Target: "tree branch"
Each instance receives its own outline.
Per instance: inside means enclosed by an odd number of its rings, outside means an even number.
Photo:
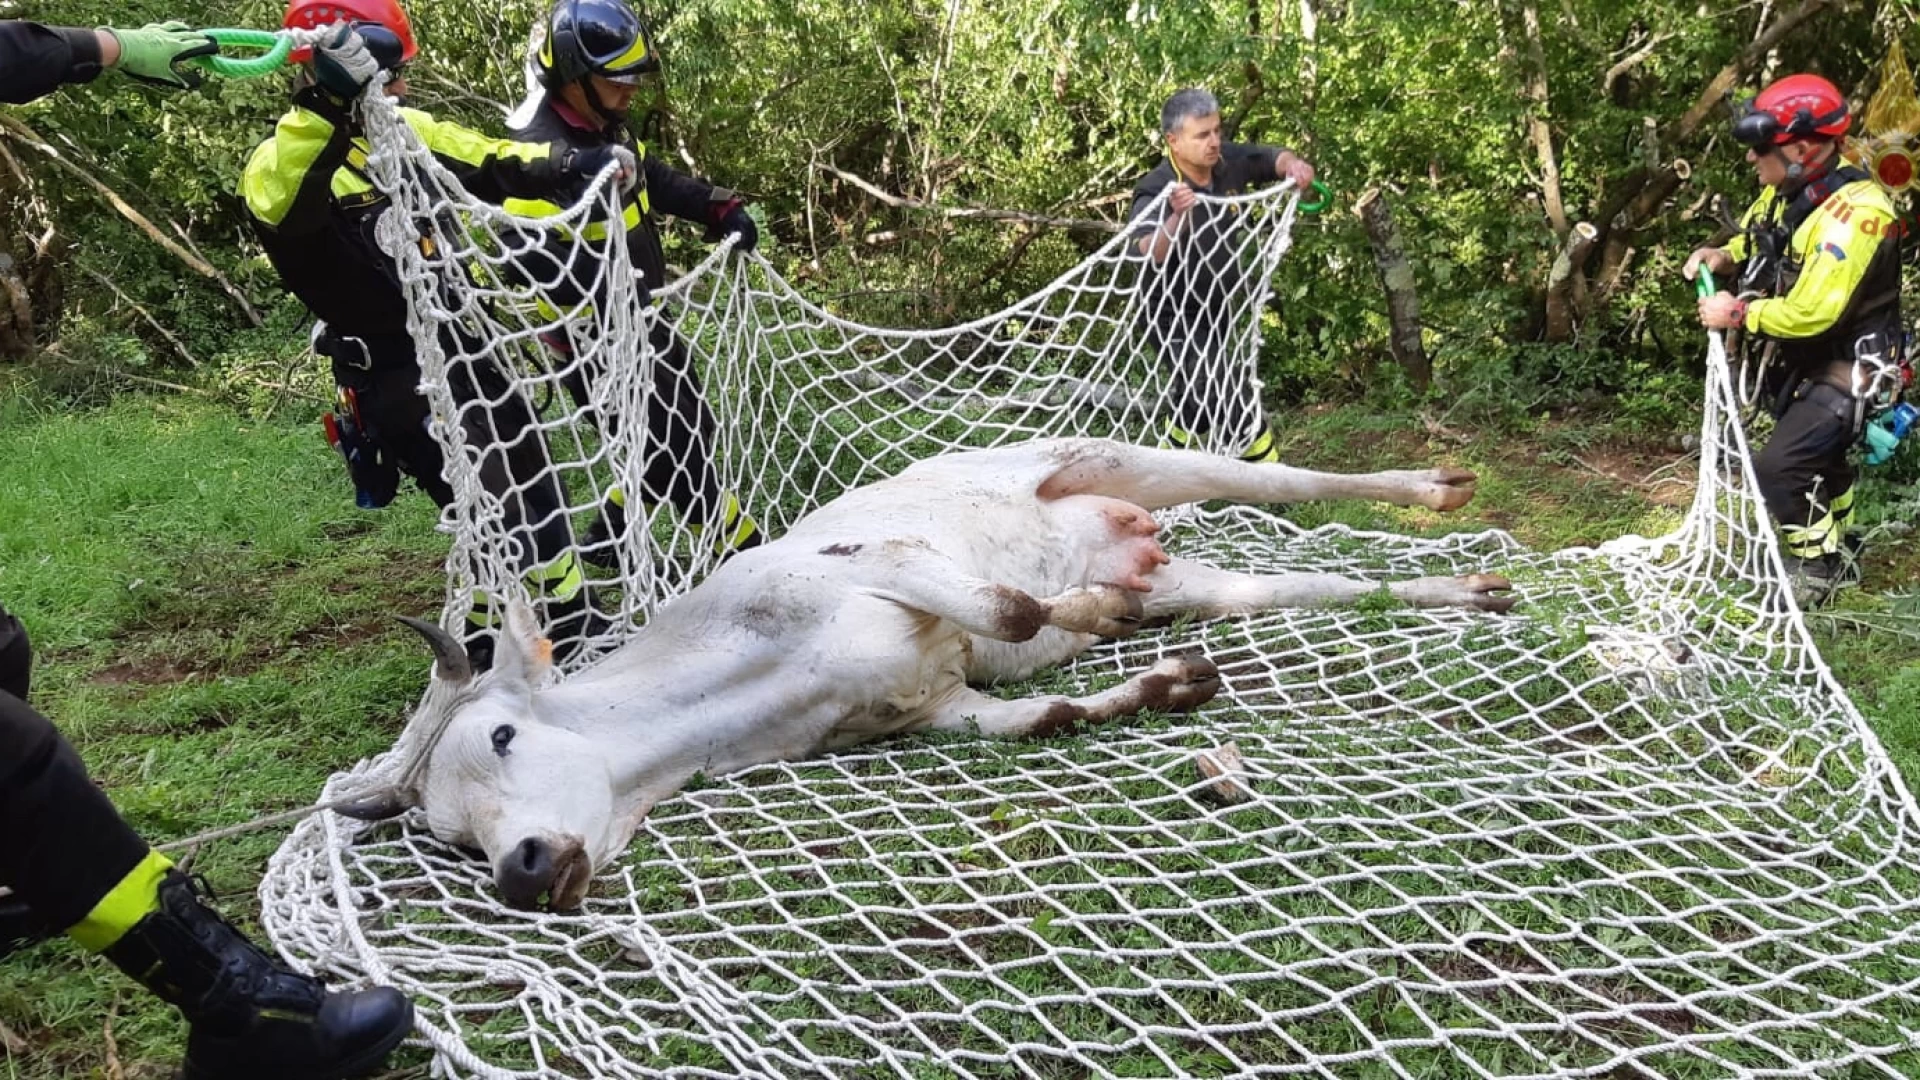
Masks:
[[[1611,97],[1617,81],[1641,63],[1650,58],[1658,45],[1674,36],[1672,33],[1652,34],[1641,47],[1609,68],[1603,78],[1603,93]]]
[[[1545,305],[1545,339],[1551,342],[1571,341],[1578,323],[1580,305],[1575,294],[1584,288],[1584,276],[1582,268],[1601,232],[1589,222],[1582,222],[1571,229],[1564,246],[1554,262],[1548,278]]]
[[[168,342],[177,354],[193,368],[200,368],[200,363],[179,338],[169,330],[146,308],[130,297],[111,279],[89,267],[81,266],[82,272],[108,289],[113,295],[133,309],[142,319]]]
[[[1570,227],[1563,200],[1558,163],[1552,137],[1547,69],[1536,6],[1531,0],[1526,0],[1521,9],[1529,66],[1526,76],[1526,93],[1532,104],[1528,120],[1529,133],[1538,157],[1541,173],[1541,185],[1546,214],[1556,236],[1565,241]]]
[[[41,153],[56,167],[78,178],[151,239],[200,275],[209,279],[236,302],[253,326],[264,326],[263,320],[244,295],[217,269],[167,235],[117,193],[87,170],[69,161],[56,149],[25,124],[13,117],[0,114],[0,127],[6,134]]]
[[[816,168],[859,189],[878,201],[893,208],[929,212],[954,220],[981,220],[1018,223],[1032,226],[1119,233],[1125,226],[1121,223],[1096,219],[1068,218],[1010,210],[967,207],[947,207],[888,193],[865,179],[825,163],[817,163]]]
[[[1803,0],[1798,8],[1784,15],[1719,71],[1680,120],[1676,122],[1664,141],[1670,144],[1691,138],[1710,113],[1722,103],[1744,75],[1774,47],[1803,23],[1822,13],[1834,5],[1835,0]]]

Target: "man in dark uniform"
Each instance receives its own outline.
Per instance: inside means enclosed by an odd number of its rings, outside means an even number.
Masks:
[[[666,261],[654,214],[662,212],[707,226],[709,241],[737,233],[737,251],[752,251],[759,233],[737,193],[680,173],[646,153],[627,125],[628,111],[643,80],[661,69],[658,53],[641,19],[624,0],[558,0],[551,12],[536,63],[541,87],[516,115],[515,137],[586,150],[617,147],[635,155],[640,165],[638,183],[623,195],[621,223],[639,282],[643,303],[650,303],[650,291],[665,283]],[[655,319],[650,336],[655,366],[654,387],[645,407],[646,443],[641,497],[647,503],[666,502],[697,528],[716,529],[711,542],[721,553],[755,546],[763,538],[734,493],[723,491],[712,459],[716,424],[686,346],[663,319]],[[602,268],[591,249],[562,240],[521,260],[523,274],[546,288],[554,306],[574,306],[591,299]],[[625,493],[617,489],[582,549],[593,562],[612,563],[611,547],[626,530]],[[531,216],[557,215],[564,208],[555,201],[510,199],[506,209]],[[569,329],[547,337],[548,346],[567,356],[573,352]],[[583,404],[591,372],[575,372],[569,388]],[[591,241],[607,234],[609,222],[589,222],[582,238]]]
[[[91,82],[103,69],[114,68],[144,83],[186,89],[197,85],[203,76],[185,62],[218,52],[218,46],[212,40],[180,23],[152,24],[139,30],[95,29],[48,27],[27,21],[0,20],[0,103],[23,104],[52,92],[62,85]]]
[[[1166,441],[1177,446],[1193,446],[1196,436],[1219,429],[1241,446],[1243,460],[1268,463],[1279,460],[1275,436],[1264,415],[1254,381],[1229,371],[1227,351],[1235,332],[1227,299],[1244,286],[1245,235],[1236,208],[1199,204],[1195,192],[1215,196],[1239,195],[1253,184],[1290,178],[1302,191],[1313,181],[1314,169],[1286,148],[1222,142],[1218,100],[1202,89],[1176,91],[1162,107],[1161,126],[1168,158],[1136,183],[1129,217],[1136,223],[1136,250],[1153,263],[1145,290],[1147,332],[1169,373],[1179,410],[1167,423]],[[1157,223],[1146,218],[1149,205],[1170,187],[1165,214]]]
[[[0,953],[23,940],[60,932],[106,959],[182,1012],[190,1024],[184,1073],[187,1080],[256,1080],[261,1077],[335,1080],[376,1070],[412,1029],[412,1006],[401,993],[385,986],[351,993],[329,993],[318,980],[291,971],[264,953],[200,900],[194,885],[128,827],[67,742],[48,720],[27,705],[32,654],[19,621],[0,609],[0,844]],[[18,104],[66,83],[90,81],[102,66],[119,66],[136,77],[186,87],[193,77],[177,66],[182,60],[211,53],[211,42],[174,25],[136,32],[60,30],[0,21],[0,98]]]
[[[337,63],[303,74],[291,108],[248,162],[240,186],[256,233],[286,287],[320,320],[315,349],[330,358],[339,395],[334,428],[354,480],[360,506],[383,507],[395,494],[401,473],[411,477],[442,509],[454,502],[439,443],[430,433],[431,405],[418,389],[421,373],[407,325],[407,304],[394,263],[376,244],[376,227],[392,205],[364,170],[368,149],[353,112],[360,87],[383,69],[393,74],[387,93],[402,97],[406,88],[402,70],[416,52],[410,25],[397,0],[293,0],[283,22],[292,29],[328,25],[344,11],[358,18],[359,33],[371,46],[372,68],[347,77]],[[501,500],[511,528],[525,525],[533,539],[521,572],[553,638],[563,650],[605,629],[584,588],[563,499],[532,409],[490,360],[457,366],[452,379],[455,397],[465,404],[460,415],[468,445],[480,451],[480,482]],[[632,162],[617,149],[494,140],[412,108],[401,114],[428,149],[476,196],[499,203],[513,197],[569,199],[610,163],[630,172]],[[442,322],[437,329],[447,355],[485,356],[483,345],[454,323]],[[476,605],[470,652],[484,665],[492,642],[483,628],[495,621],[490,604]]]
[[[1739,295],[1725,290],[1699,301],[1699,318],[1707,328],[1745,330],[1747,347],[1771,351],[1767,382],[1777,427],[1755,460],[1756,481],[1781,534],[1788,572],[1803,607],[1822,603],[1843,578],[1842,555],[1853,508],[1855,474],[1847,456],[1873,411],[1896,400],[1906,381],[1900,322],[1899,214],[1886,192],[1862,169],[1845,161],[1840,144],[1852,120],[1844,94],[1823,77],[1802,74],[1782,78],[1764,89],[1733,129],[1764,190],[1744,217],[1742,232],[1724,248],[1702,248],[1692,253],[1682,273],[1693,279],[1700,264],[1727,276],[1740,268]]]

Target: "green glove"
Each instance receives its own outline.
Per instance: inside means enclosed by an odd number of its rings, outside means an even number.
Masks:
[[[178,89],[190,89],[199,85],[204,77],[200,71],[185,63],[191,59],[218,54],[219,47],[212,39],[179,21],[160,24],[150,24],[138,30],[103,29],[114,36],[120,46],[120,57],[116,66],[130,77],[147,84]]]

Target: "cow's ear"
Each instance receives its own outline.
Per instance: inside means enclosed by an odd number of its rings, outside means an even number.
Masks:
[[[504,676],[521,680],[533,687],[545,679],[552,666],[553,643],[542,636],[531,607],[523,600],[515,599],[507,607],[504,630],[496,649],[494,670]]]

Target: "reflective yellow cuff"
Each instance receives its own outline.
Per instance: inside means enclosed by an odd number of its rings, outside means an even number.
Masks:
[[[744,510],[737,496],[732,491],[724,494],[725,504],[718,531],[713,543],[713,551],[722,554],[742,549],[759,531],[757,524]],[[696,535],[705,532],[706,525],[702,523],[692,526]]]
[[[158,908],[157,890],[166,872],[174,865],[160,853],[151,851],[117,884],[94,907],[79,923],[67,930],[67,935],[88,951],[98,953],[110,948],[147,915]]]
[[[1186,449],[1192,446],[1195,437],[1172,421],[1167,421],[1164,426],[1161,447],[1166,448],[1175,448]]]
[[[1277,463],[1280,459],[1277,447],[1277,438],[1271,427],[1267,427],[1246,452],[1241,455],[1242,460],[1254,463]]]
[[[625,492],[621,487],[615,486],[609,489],[607,497],[612,504],[623,509],[627,506]]]
[[[567,551],[549,563],[536,567],[525,574],[524,579],[536,594],[563,601],[572,600],[584,585],[583,573],[573,552]]]
[[[1837,526],[1834,514],[1830,512],[1806,527],[1787,527],[1783,529],[1784,546],[1789,554],[1805,558],[1839,552],[1843,533]]]
[[[1829,501],[1828,506],[1832,515],[1838,518],[1850,517],[1854,502],[1854,488],[1850,487]]]

